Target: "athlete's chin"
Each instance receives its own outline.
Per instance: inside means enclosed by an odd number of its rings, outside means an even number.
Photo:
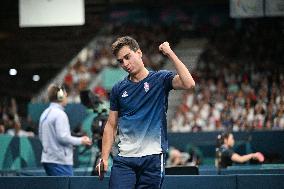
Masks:
[[[132,69],[128,68],[123,68],[124,70],[130,74],[132,74]]]
[[[136,74],[135,70],[131,69],[128,69],[126,70],[129,74],[134,75]]]

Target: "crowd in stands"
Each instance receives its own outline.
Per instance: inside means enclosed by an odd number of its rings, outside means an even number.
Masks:
[[[13,98],[2,97],[0,100],[0,134],[2,134],[6,133],[12,136],[21,136],[34,137],[34,133],[33,131],[29,131],[29,128],[22,128],[23,121],[20,119],[22,119],[18,114],[18,110],[16,100]]]
[[[184,93],[183,102],[177,109],[175,119],[172,120],[171,130],[174,132],[187,132],[210,131],[229,129],[234,131],[267,130],[284,130],[284,89],[283,54],[284,50],[283,43],[283,29],[277,20],[247,20],[239,30],[228,29],[214,33],[208,40],[208,43],[200,57],[197,68],[194,73],[197,85],[194,91],[188,91]]]

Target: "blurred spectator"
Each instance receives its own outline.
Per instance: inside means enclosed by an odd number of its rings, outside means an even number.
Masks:
[[[186,150],[187,151],[183,152],[178,149],[174,147],[170,147],[169,150],[169,156],[167,160],[167,166],[197,166],[201,164],[202,162],[203,155],[199,148],[189,144],[188,146],[187,144]]]
[[[202,164],[203,156],[203,154],[201,150],[197,147],[191,144],[188,144],[186,148],[186,152],[190,155],[189,156],[187,160],[186,165],[194,166],[198,166],[198,165]]]
[[[172,147],[170,147],[169,152],[169,156],[167,162],[167,166],[178,166],[185,165],[189,157],[188,153],[182,152],[176,148]]]
[[[0,134],[4,134],[5,132],[5,126],[3,121],[1,119],[0,122]]]
[[[25,131],[21,129],[21,123],[18,121],[14,121],[13,124],[12,128],[7,130],[7,134],[11,135],[12,136],[16,136],[20,137],[23,136],[30,137],[34,137],[34,133],[32,132]]]
[[[25,128],[22,128],[22,124],[21,120],[25,118],[21,118],[18,114],[18,110],[17,103],[15,98],[11,98],[3,97],[0,100],[0,133],[6,133],[13,136],[24,136],[33,137],[35,133],[26,131]]]

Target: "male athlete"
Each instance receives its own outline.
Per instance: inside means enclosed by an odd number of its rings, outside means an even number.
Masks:
[[[110,110],[109,117],[104,129],[102,147],[102,159],[104,170],[108,170],[108,159],[116,133],[119,137],[119,154],[113,160],[110,179],[110,188],[121,188],[125,189],[138,188],[161,188],[164,176],[165,154],[168,149],[166,112],[168,104],[168,96],[171,89],[190,89],[194,87],[195,83],[189,71],[172,50],[168,42],[164,42],[159,46],[159,50],[170,59],[174,66],[177,73],[165,70],[155,72],[146,70],[142,60],[142,52],[136,40],[128,36],[124,36],[117,39],[112,45],[112,51],[121,66],[129,75],[121,81],[114,85],[111,92],[110,99]]]

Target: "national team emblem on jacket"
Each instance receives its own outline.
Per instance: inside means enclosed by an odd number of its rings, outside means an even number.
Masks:
[[[124,91],[122,95],[123,98],[127,97],[128,95],[127,91]]]
[[[145,82],[144,85],[145,92],[148,92],[149,90],[149,83],[147,82]]]

